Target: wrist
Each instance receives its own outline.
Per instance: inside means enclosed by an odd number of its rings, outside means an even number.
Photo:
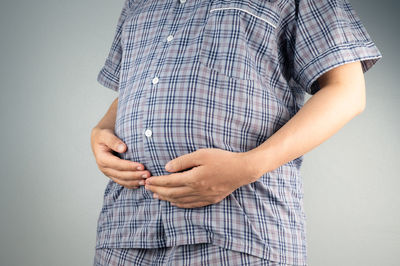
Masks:
[[[103,121],[101,121],[91,130],[109,130],[113,132],[114,132],[115,128],[114,124],[112,123],[107,123]]]
[[[105,130],[109,131],[114,134],[114,128],[112,128],[104,127],[100,125],[96,125],[96,126],[92,128],[91,133],[91,135],[92,137],[97,134],[97,133],[102,131]]]
[[[261,174],[262,171],[258,165],[257,166],[255,154],[253,151],[242,152],[242,156],[244,163],[247,175],[247,176],[249,179],[247,183],[251,183],[256,181],[261,177],[262,173]]]
[[[258,148],[256,148],[249,151],[243,153],[243,159],[244,159],[248,175],[250,177],[251,181],[251,182],[255,182],[257,180],[264,174],[274,169],[270,163],[270,160],[268,160],[268,156],[267,151],[261,150]]]

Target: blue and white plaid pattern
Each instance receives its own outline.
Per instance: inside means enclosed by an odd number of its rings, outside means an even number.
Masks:
[[[199,243],[201,244],[183,245],[153,249],[139,249],[135,248],[123,249],[110,249],[106,248],[96,249],[95,254],[95,258],[93,266],[104,266],[108,265],[119,266],[138,265],[151,266],[227,266],[286,266],[278,262],[272,262],[259,257],[253,256],[245,253],[229,250],[210,243]]]
[[[104,66],[97,77],[102,85],[119,92],[115,132],[128,146],[127,153],[119,154],[121,158],[143,163],[153,176],[170,174],[163,168],[168,161],[201,148],[218,148],[235,152],[245,152],[258,146],[288,121],[303,106],[305,93],[314,94],[320,89],[316,81],[319,76],[334,67],[354,61],[361,61],[364,73],[382,56],[347,0],[161,0],[127,0],[120,16],[111,49]],[[300,168],[303,157],[301,156],[261,176],[257,181],[239,188],[219,203],[197,208],[187,209],[171,206],[169,202],[152,198],[152,194],[143,187],[133,190],[124,188],[110,180],[104,194],[104,204],[98,220],[96,248],[157,248],[188,244],[211,243],[230,250],[246,253],[274,262],[291,265],[307,265],[305,224],[306,218],[303,207],[303,192]]]

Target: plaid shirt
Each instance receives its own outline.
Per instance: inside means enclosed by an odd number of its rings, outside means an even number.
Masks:
[[[337,66],[354,61],[361,61],[364,73],[382,56],[347,0],[156,0],[126,0],[119,19],[110,52],[97,78],[99,83],[119,93],[115,132],[128,146],[127,153],[117,154],[120,158],[141,162],[154,176],[170,174],[163,168],[168,161],[201,148],[218,148],[234,152],[246,152],[260,145],[289,120],[303,106],[305,93],[314,95],[320,88],[316,79],[325,72]],[[152,198],[152,193],[144,188],[128,189],[110,180],[105,190],[103,207],[98,220],[96,248],[155,248],[178,245],[211,242],[222,247],[289,265],[307,265],[305,224],[306,218],[303,206],[302,177],[300,173],[301,156],[261,176],[257,181],[239,188],[219,203],[197,208],[188,209],[172,206],[169,202]]]

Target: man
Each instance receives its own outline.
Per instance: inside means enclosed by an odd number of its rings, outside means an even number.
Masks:
[[[93,129],[91,137],[93,151],[100,170],[110,179],[104,194],[104,204],[98,220],[95,265],[307,265],[306,241],[302,181],[300,170],[303,155],[330,137],[365,108],[365,87],[363,73],[383,57],[347,0],[212,0],[187,0],[143,1],[127,0],[121,13],[110,53],[97,78],[101,84],[119,93],[102,120]],[[313,96],[304,104],[304,93],[308,93]]]

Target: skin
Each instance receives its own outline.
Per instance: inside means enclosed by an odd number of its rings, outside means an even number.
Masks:
[[[123,160],[111,153],[114,151],[122,153],[127,150],[126,144],[114,134],[114,130],[118,101],[117,97],[112,103],[104,117],[99,122],[91,131],[91,147],[95,157],[98,167],[102,173],[117,183],[127,188],[131,189],[138,188],[140,180],[144,180],[143,175],[150,177],[150,172],[145,169],[144,165],[138,162],[133,162],[129,160]]]
[[[124,143],[112,134],[115,121],[115,101],[105,116],[92,131],[92,148],[101,171],[118,183],[129,188],[135,187],[144,184],[146,189],[152,192],[154,198],[169,201],[172,205],[183,208],[195,208],[218,203],[239,187],[256,181],[265,173],[271,171],[288,162],[308,152],[325,141],[338,131],[347,123],[365,109],[366,102],[365,81],[360,62],[359,61],[339,66],[326,72],[318,80],[321,89],[311,97],[295,115],[283,126],[259,146],[246,152],[238,153],[213,148],[199,149],[194,152],[177,157],[166,164],[165,169],[172,174],[143,178],[139,176],[146,171],[134,171],[135,167],[142,164],[137,162],[125,161],[115,157],[110,151],[115,150],[119,143]]]

